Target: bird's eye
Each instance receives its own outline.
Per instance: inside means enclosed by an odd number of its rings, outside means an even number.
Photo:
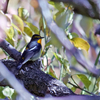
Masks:
[[[21,58],[24,59],[24,57]]]
[[[26,51],[28,48],[29,47],[26,47]]]

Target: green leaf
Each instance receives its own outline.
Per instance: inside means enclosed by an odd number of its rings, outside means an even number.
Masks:
[[[99,88],[100,80],[100,76],[97,80],[96,84],[97,88]]]
[[[13,23],[12,24],[13,27],[22,32],[24,31],[24,24],[21,18],[16,15],[13,15],[12,18]]]
[[[55,20],[58,26],[62,28],[64,31],[65,29],[68,30],[68,26],[72,23],[73,19],[73,12],[70,10],[69,9],[67,10],[64,8],[63,8],[58,11],[60,12],[58,12],[53,16],[56,16],[56,19]]]
[[[43,20],[42,16],[39,21],[39,26],[40,30],[46,33],[46,37],[47,35],[49,38],[50,34],[50,30],[47,26],[47,24],[45,20],[44,18]]]
[[[77,88],[73,87],[70,89],[74,92],[77,90],[75,89]]]
[[[60,54],[56,53],[53,53],[56,59],[62,64],[63,64],[63,65],[66,71],[67,70],[69,72],[70,72],[69,63],[67,60],[68,59],[63,58]]]
[[[83,83],[88,90],[91,83],[91,81],[83,74],[78,74],[77,76]]]
[[[24,31],[28,36],[32,37],[33,34],[30,28],[28,27],[24,27]]]
[[[62,9],[60,9],[62,10],[58,12],[55,16],[56,16],[56,20],[55,21],[60,28],[65,29],[66,29],[66,27],[68,23],[67,19],[68,21],[68,16],[69,16],[65,10],[64,8]]]
[[[43,20],[42,17],[40,17],[39,23],[39,27],[43,32],[44,30]]]
[[[65,10],[65,8],[63,8],[59,10],[54,16],[54,20],[61,19],[59,18],[62,16],[64,15],[61,15]],[[55,18],[56,18],[57,19],[55,19]]]
[[[49,4],[53,5],[57,10],[59,10],[66,7],[64,5],[61,1],[60,3],[56,2],[49,1]]]
[[[11,97],[13,98],[10,100],[16,100],[16,98],[18,95],[18,94],[15,90]]]
[[[14,41],[8,37],[7,36],[6,41],[8,41],[13,47],[14,45]]]
[[[56,75],[53,69],[51,68],[49,68],[49,70],[48,74],[57,79]]]
[[[67,72],[63,78],[63,80],[62,80],[65,85],[67,84],[70,77],[70,76]]]
[[[67,59],[63,58],[63,64],[65,69],[69,72],[71,72],[70,69],[69,65],[70,67],[70,65]]]
[[[25,21],[25,22],[28,26],[35,34],[39,34],[39,29],[31,23]]]
[[[48,42],[47,43],[45,46],[46,47],[50,46],[51,44],[51,40]]]
[[[80,21],[80,25],[84,31],[87,35],[91,35],[89,34],[91,29],[92,29],[93,25],[93,19],[88,17],[84,17],[86,16],[82,17],[82,20]]]
[[[74,45],[76,47],[82,49],[86,51],[88,51],[90,47],[89,43],[83,39],[78,37],[75,38],[70,39],[70,40]]]
[[[22,17],[22,20],[26,21],[29,16],[29,14],[28,10],[25,9],[20,7],[18,10],[18,15],[21,19]]]
[[[51,44],[58,48],[61,48],[62,46],[62,44],[61,43],[55,35],[55,33],[54,35],[51,31]]]
[[[52,1],[48,1],[48,3],[54,6],[54,2]]]
[[[79,37],[78,34],[77,34],[73,32],[72,34],[71,32],[72,38]]]
[[[73,32],[74,33],[66,32],[69,34],[67,36],[69,40],[70,39],[74,38],[79,37],[78,34],[77,34]]]
[[[12,94],[13,96],[14,90],[15,89],[9,88],[8,86],[6,87],[5,87],[3,91],[2,91],[5,96],[10,98],[11,99]]]
[[[62,56],[60,54],[54,53],[53,53],[56,59],[60,61],[61,64],[62,62]]]
[[[6,96],[4,96],[4,94],[2,92],[4,88],[5,87],[0,86],[0,98],[4,99]]]
[[[14,30],[12,26],[10,28],[6,30],[6,33],[9,38],[12,39],[14,35]]]

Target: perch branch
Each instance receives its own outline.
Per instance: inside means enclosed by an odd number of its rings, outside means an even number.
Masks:
[[[43,98],[39,98],[42,100],[100,100],[100,96],[96,96],[82,95],[68,95],[70,96],[58,97],[60,98],[56,97],[52,97],[48,98],[49,97]]]
[[[21,70],[15,75],[16,68],[16,61],[8,60],[4,61],[6,60],[1,61],[6,65],[9,70],[16,76],[17,79],[21,81],[21,84],[22,82],[24,86],[30,93],[35,94],[39,96],[45,96],[46,92],[49,91],[51,95],[58,96],[62,96],[70,94],[74,94],[70,89],[65,86],[67,85],[65,85],[60,81],[54,78],[49,75],[44,73],[44,72],[40,70],[41,66],[41,62],[42,61],[38,60],[34,62],[32,62],[30,61],[23,65]]]
[[[47,90],[51,93],[50,94],[54,95],[55,96],[61,96],[70,94],[74,94],[70,89],[66,87],[63,83],[56,79],[52,77],[47,74],[46,74],[40,70],[41,65],[41,61],[40,60],[33,62],[29,62],[24,65],[23,66],[24,69],[21,69],[16,75],[16,71],[17,61],[7,60],[9,61],[2,60],[2,61],[6,66],[16,77],[18,79],[23,83],[25,88],[31,93],[33,93],[40,96],[44,96],[46,94]],[[2,48],[13,58],[18,60],[19,57],[20,59],[20,53],[7,42],[8,41],[3,40],[2,42],[1,40],[0,47]],[[0,82],[1,85],[3,85],[3,83],[5,83],[5,80],[4,80]],[[4,84],[5,85],[7,84]]]
[[[0,66],[0,72],[2,75],[9,83],[17,92],[18,93],[22,96],[20,97],[24,97],[22,98],[24,99],[27,100],[25,99],[29,100],[31,100],[29,99],[35,100],[37,99],[33,99],[32,98],[32,95],[21,85],[15,77],[7,68],[0,60],[0,64],[1,68]],[[5,72],[6,72],[6,73],[5,74]]]

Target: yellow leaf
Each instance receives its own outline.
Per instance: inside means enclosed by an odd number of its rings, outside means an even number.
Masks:
[[[24,30],[24,24],[21,18],[16,15],[13,15],[12,17],[13,23],[14,24],[12,24],[15,29],[16,27],[16,29],[21,31],[22,33]]]
[[[12,38],[11,40],[8,36],[6,39],[6,41],[7,41],[13,46],[14,46],[14,42]]]
[[[12,39],[14,35],[14,30],[12,26],[10,28],[6,30],[6,33],[9,38]]]
[[[78,37],[75,38],[70,39],[70,40],[74,45],[75,47],[88,51],[90,47],[89,43],[83,39]]]
[[[28,36],[32,37],[33,34],[30,28],[28,27],[24,27],[24,31]]]

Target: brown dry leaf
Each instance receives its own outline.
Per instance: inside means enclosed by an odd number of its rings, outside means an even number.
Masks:
[[[31,0],[30,2],[31,6],[35,7],[33,8],[38,8],[39,5],[37,0]]]

